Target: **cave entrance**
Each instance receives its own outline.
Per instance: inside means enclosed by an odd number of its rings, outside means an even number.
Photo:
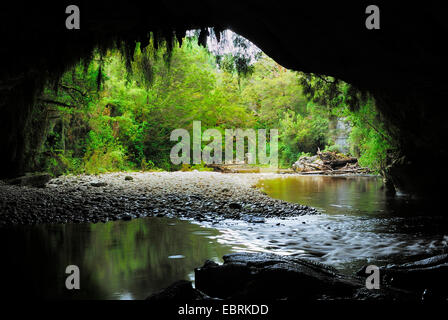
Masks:
[[[392,185],[410,193],[436,196],[444,193],[436,181],[445,181],[445,172],[435,175],[423,170],[426,153],[445,160],[445,115],[435,107],[446,103],[446,49],[440,39],[446,38],[446,27],[438,8],[425,8],[429,16],[420,20],[421,8],[384,5],[382,29],[377,32],[364,28],[365,2],[352,6],[309,4],[298,8],[281,1],[268,4],[199,2],[140,3],[129,1],[116,6],[83,2],[81,30],[67,30],[57,17],[66,7],[32,3],[25,12],[11,3],[2,12],[0,33],[5,44],[0,51],[0,111],[0,176],[10,178],[31,171],[44,171],[55,175],[27,176],[0,182],[0,221],[2,244],[12,240],[5,253],[6,291],[21,297],[31,284],[20,275],[30,272],[35,296],[77,298],[143,298],[179,279],[193,279],[192,270],[206,259],[220,260],[223,254],[238,251],[265,252],[302,257],[328,263],[350,275],[368,262],[380,265],[411,262],[446,251],[447,219],[424,203],[420,207],[406,197],[389,197],[379,176],[315,176],[309,173],[354,171],[363,175],[364,166],[389,178]],[[172,163],[172,131],[178,129],[189,135],[188,145],[194,144],[194,121],[201,121],[201,132],[212,128],[222,136],[226,128],[279,129],[279,169],[273,172],[258,163],[251,164],[250,147],[241,148],[242,162],[214,168],[202,163]],[[430,297],[447,299],[433,275],[434,263],[443,265],[446,255],[415,265],[428,266],[421,281],[416,281],[415,296],[427,289]],[[69,262],[81,265],[83,275],[81,296],[60,290],[65,279],[64,269]],[[190,148],[190,157],[209,146],[201,138],[200,149]],[[274,150],[272,135],[263,145],[269,154]],[[213,39],[229,40],[227,51]],[[301,172],[290,179],[276,173]],[[222,32],[228,28],[245,37]],[[217,267],[213,262],[207,261],[205,269]],[[251,133],[241,139],[249,145]],[[283,298],[284,291],[271,290]],[[338,299],[346,293],[335,292]],[[53,18],[42,20],[44,13]],[[439,217],[425,217],[428,212]]]
[[[149,33],[147,41],[133,43],[119,42],[112,48],[94,50],[91,58],[82,60],[65,72],[55,81],[49,82],[35,100],[32,123],[27,133],[28,170],[46,172],[56,175],[71,173],[97,174],[112,171],[135,170],[184,170],[207,169],[251,172],[266,171],[266,163],[284,170],[327,172],[339,173],[378,173],[384,170],[387,151],[394,147],[377,110],[373,98],[342,81],[328,76],[301,73],[290,70],[277,63],[247,39],[229,30],[220,31],[213,28],[187,31],[184,38],[160,38],[154,33]],[[174,147],[176,130],[184,133],[188,136]],[[238,163],[261,166],[227,167]],[[303,161],[300,165],[293,166],[302,155]],[[228,152],[228,139],[234,140]],[[196,148],[197,138],[200,146]],[[271,137],[274,132],[279,136]]]
[[[66,4],[32,4],[25,13],[16,3],[4,7],[2,35],[6,45],[2,51],[1,86],[3,112],[0,129],[0,147],[6,156],[1,158],[0,173],[3,178],[22,174],[33,165],[32,146],[40,144],[29,136],[33,126],[35,95],[41,92],[48,80],[57,78],[82,58],[89,57],[95,47],[101,47],[104,52],[118,40],[127,43],[125,55],[129,55],[136,41],[147,42],[148,30],[152,30],[159,39],[183,38],[187,30],[197,28],[205,30],[200,40],[206,39],[207,25],[220,30],[230,28],[255,43],[269,56],[288,69],[325,74],[344,80],[363,92],[371,92],[397,147],[395,152],[388,154],[389,164],[384,172],[394,186],[407,193],[437,197],[441,188],[425,188],[428,177],[424,171],[425,161],[421,155],[436,152],[436,158],[446,159],[446,148],[437,147],[444,145],[445,113],[444,107],[446,80],[442,75],[447,68],[444,58],[446,50],[438,39],[444,38],[446,29],[437,8],[433,6],[425,10],[426,18],[420,20],[421,12],[414,6],[403,8],[396,4],[382,4],[381,30],[369,30],[365,25],[365,11],[368,4],[362,2],[349,6],[334,4],[294,4],[282,2],[252,5],[233,2],[224,7],[214,4],[201,4],[197,6],[180,2],[141,4],[132,1],[124,5],[82,4],[83,26],[78,30],[67,30],[64,24]],[[438,185],[439,179],[430,177],[432,185]]]

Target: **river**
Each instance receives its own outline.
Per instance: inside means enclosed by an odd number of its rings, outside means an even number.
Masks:
[[[424,216],[406,199],[389,199],[384,192],[382,182],[378,177],[285,176],[260,181],[258,186],[271,197],[316,207],[322,214],[280,219],[268,217],[263,224],[237,220],[223,220],[216,224],[204,222],[200,225],[191,221],[172,218],[148,218],[93,224],[49,224],[7,227],[2,229],[0,240],[3,244],[2,261],[3,289],[11,297],[23,297],[24,293],[30,297],[50,299],[142,299],[180,279],[194,280],[194,268],[202,265],[205,260],[209,259],[219,262],[224,254],[239,251],[267,252],[304,257],[330,264],[346,273],[352,273],[366,263],[382,265],[407,261],[417,258],[440,253],[447,249],[448,236],[446,218]],[[65,285],[65,267],[72,264],[78,265],[81,275],[81,290],[66,290]]]

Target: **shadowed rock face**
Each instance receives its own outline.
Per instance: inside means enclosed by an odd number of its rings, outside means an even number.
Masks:
[[[383,282],[387,283],[394,286],[411,290],[423,292],[422,299],[447,301],[448,294],[444,282],[448,273],[448,253],[413,262],[400,265],[393,265],[381,268],[380,270],[382,275]]]
[[[303,259],[264,253],[234,253],[223,257],[224,263],[220,265],[212,261],[206,261],[202,267],[195,269],[195,290],[187,282],[177,283],[148,298],[152,300],[206,300],[211,298],[229,300],[239,300],[256,299],[265,301],[284,300],[314,301],[319,300],[343,300],[394,301],[416,301],[420,300],[420,295],[412,292],[385,286],[377,290],[367,290],[364,278],[342,275],[333,268],[322,264]]]
[[[187,281],[178,281],[167,288],[149,297],[152,301],[167,300],[180,300],[185,301],[219,299],[232,300],[263,299],[263,301],[284,300],[312,301],[321,300],[350,300],[383,301],[446,302],[447,294],[443,279],[446,279],[448,254],[444,254],[410,263],[399,265],[393,265],[380,268],[380,289],[366,289],[366,266],[361,269],[356,276],[341,275],[337,270],[329,266],[304,259],[265,253],[246,253],[240,252],[227,255],[223,257],[224,263],[220,265],[212,261],[206,261],[202,267],[195,269],[195,288]]]
[[[279,1],[265,2],[219,1],[170,1],[144,2],[130,1],[115,3],[108,1],[78,1],[81,13],[81,30],[65,30],[65,7],[71,3],[61,1],[53,5],[37,3],[24,5],[20,3],[5,4],[0,13],[0,34],[2,41],[0,52],[0,148],[2,155],[0,162],[0,176],[16,176],[27,170],[35,152],[29,136],[33,100],[47,79],[53,78],[83,57],[87,57],[96,44],[106,48],[112,46],[114,40],[120,39],[132,43],[136,40],[144,42],[148,31],[156,32],[159,37],[183,36],[188,29],[212,26],[221,29],[229,28],[249,39],[280,64],[291,69],[334,76],[372,93],[400,145],[400,153],[393,165],[386,173],[396,187],[404,191],[419,194],[434,194],[437,188],[427,188],[428,183],[433,186],[442,178],[429,176],[421,168],[426,161],[422,155],[431,154],[432,158],[446,159],[445,139],[446,125],[444,107],[447,100],[447,50],[445,46],[448,24],[441,9],[429,2],[419,6],[378,3],[381,11],[381,30],[366,30],[365,25],[365,9],[370,3],[362,1],[351,4]]]

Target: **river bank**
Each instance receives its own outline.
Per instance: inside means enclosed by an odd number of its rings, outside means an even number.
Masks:
[[[225,174],[213,172],[168,172],[137,173],[112,173],[95,176],[62,176],[47,182],[44,188],[34,188],[0,183],[0,213],[2,244],[6,242],[3,267],[11,280],[4,288],[20,298],[30,285],[28,279],[34,279],[35,297],[78,299],[143,299],[179,280],[202,281],[193,270],[208,260],[207,267],[222,268],[215,265],[226,261],[223,256],[240,252],[255,254],[273,254],[291,260],[293,270],[304,259],[336,268],[339,277],[351,277],[364,266],[373,264],[385,269],[390,264],[400,265],[447,253],[447,220],[442,211],[438,216],[424,216],[425,210],[417,210],[415,215],[409,215],[409,205],[406,199],[389,199],[382,188],[382,181],[379,177],[281,175],[272,173],[254,174]],[[85,290],[74,295],[61,289],[66,277],[65,266],[76,263],[84,272],[82,282]],[[18,286],[17,278],[33,269],[31,276]],[[270,268],[270,259],[256,272]],[[310,214],[318,212],[309,207],[318,208],[320,214]],[[289,267],[278,272],[290,272]],[[416,298],[421,299],[421,292],[417,293]],[[390,207],[390,200],[397,204]],[[278,289],[271,292],[282,294]],[[334,297],[341,296],[335,291]]]
[[[90,222],[94,223],[121,220],[129,220],[140,217],[155,216],[190,218],[200,222],[216,223],[224,219],[240,219],[253,222],[263,222],[266,217],[287,217],[311,214],[318,214],[318,210],[306,206],[270,198],[254,186],[262,178],[277,177],[275,173],[255,174],[227,174],[212,172],[120,172],[96,175],[61,176],[49,181],[44,188],[36,188],[6,184],[0,181],[0,225],[50,223],[81,223]]]

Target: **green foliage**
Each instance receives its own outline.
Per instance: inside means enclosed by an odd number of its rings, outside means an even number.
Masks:
[[[206,171],[213,171],[213,169],[208,167],[206,167],[204,162],[201,162],[201,164],[195,164],[191,166],[191,170]]]
[[[206,166],[204,162],[201,162],[201,164],[195,164],[191,165],[187,164],[182,164],[181,169],[181,171],[185,171],[183,172],[196,170],[199,171],[213,171],[213,169]]]
[[[169,140],[173,129],[183,128],[192,132],[192,121],[202,121],[202,130],[216,127],[223,135],[226,128],[279,129],[279,160],[281,166],[289,167],[300,155],[313,154],[319,149],[335,150],[339,147],[331,144],[330,121],[336,117],[345,118],[352,126],[350,138],[352,154],[360,157],[360,163],[378,170],[385,165],[385,154],[392,144],[375,109],[373,100],[347,84],[332,78],[298,73],[284,68],[265,55],[256,53],[256,58],[241,51],[222,55],[212,53],[197,44],[197,36],[185,39],[182,46],[159,43],[152,38],[145,49],[138,44],[123,51],[113,50],[96,54],[88,65],[81,63],[63,75],[53,90],[48,86],[39,100],[51,119],[42,152],[41,167],[54,174],[73,173],[97,173],[121,170],[211,170],[203,164],[176,166],[171,163],[169,156],[174,143]],[[242,49],[249,44],[237,38],[235,45]]]
[[[254,65],[254,74],[244,82],[243,95],[247,105],[255,114],[258,128],[279,128],[279,162],[281,166],[288,167],[298,159],[298,155],[303,152],[315,153],[318,148],[322,148],[326,145],[328,138],[328,117],[322,114],[321,110],[309,105],[300,85],[298,73],[286,69],[276,63],[264,54]]]
[[[325,147],[324,152],[332,152],[341,153],[341,149],[342,149],[340,145],[334,144],[333,145],[329,145]]]
[[[384,122],[376,109],[374,99],[366,93],[358,91],[352,86],[346,83],[331,77],[319,76],[307,74],[302,74],[300,81],[307,99],[312,103],[326,106],[319,108],[323,111],[335,116],[345,118],[351,126],[350,139],[350,153],[359,158],[360,165],[369,167],[377,172],[381,172],[387,164],[386,159],[388,151],[396,149],[396,143],[392,138],[384,126]],[[328,146],[327,149],[336,149],[336,146]]]
[[[352,154],[358,157],[360,165],[369,167],[379,172],[387,166],[387,153],[395,147],[391,137],[387,133],[382,122],[381,121],[378,113],[375,108],[372,100],[368,100],[366,104],[362,105],[357,111],[348,114],[348,120],[354,125],[350,135],[351,149]]]

